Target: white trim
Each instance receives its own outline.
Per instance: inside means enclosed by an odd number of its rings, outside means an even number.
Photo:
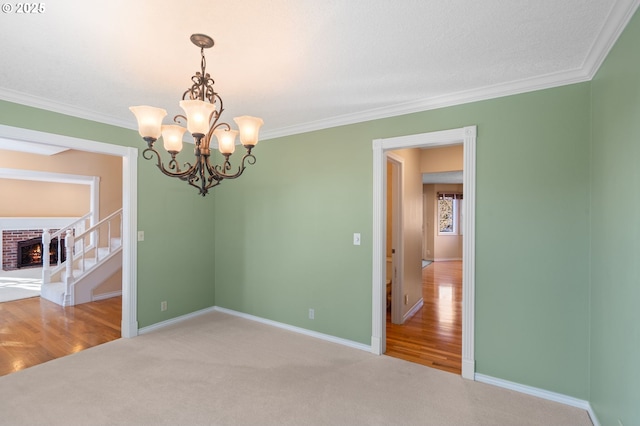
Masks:
[[[17,141],[9,139],[0,138],[0,149],[41,155],[50,156],[69,150],[66,148],[62,148],[54,146],[32,143],[24,141]]]
[[[372,266],[373,270],[372,311],[372,321],[371,352],[379,356],[385,352],[386,341],[386,254],[385,245],[386,237],[384,230],[386,215],[385,179],[386,161],[382,146],[383,139],[373,140],[373,229],[372,240],[373,262]],[[384,310],[385,318],[383,323],[382,314]]]
[[[312,337],[360,350],[371,352],[371,347],[370,346],[357,342],[325,334],[279,322],[263,318],[217,306],[213,310],[231,315],[279,328]]]
[[[461,261],[464,259],[460,258],[434,258],[433,261],[436,262],[457,261]]]
[[[623,0],[615,3],[581,68],[538,76],[444,95],[421,99],[415,101],[339,116],[261,132],[262,139],[265,140],[329,128],[403,115],[508,96],[573,84],[592,80],[604,60],[640,4],[640,0]]]
[[[559,403],[561,404],[583,409],[588,412],[589,415],[594,426],[599,426],[599,422],[593,410],[589,401],[584,400],[558,393],[517,383],[489,376],[477,373],[475,375],[475,380],[479,382],[507,389]]]
[[[120,296],[122,295],[122,291],[120,289],[119,291],[115,291],[111,292],[98,294],[96,295],[92,295],[92,301],[98,301]]]
[[[97,179],[99,182],[99,177],[95,176],[80,175],[40,171],[27,169],[0,168],[0,178],[5,179],[27,180],[34,181],[41,181],[59,183],[74,184],[95,185]]]
[[[591,80],[597,71],[638,7],[640,0],[624,0],[615,3],[581,68],[544,75],[440,96],[425,98],[414,101],[343,115],[276,129],[261,131],[261,139],[265,140],[329,128],[402,115],[518,94],[577,83]],[[0,91],[0,99],[28,106],[133,130],[138,130],[134,119],[126,120],[75,106],[3,88]]]
[[[403,317],[403,323],[414,315],[423,307],[424,303],[424,299],[420,298],[414,305]]]
[[[28,94],[5,88],[0,88],[0,99],[7,101],[58,113],[88,120],[134,130],[138,130],[135,124],[135,120],[124,120],[111,116],[79,107]]]
[[[137,162],[138,152],[137,148],[127,147],[125,155],[122,155],[123,161],[122,166],[123,188],[123,211],[122,216],[123,238],[122,273],[123,277],[122,290],[125,297],[122,298],[122,321],[121,328],[123,337],[135,337],[138,333],[137,310],[137,226],[138,179]]]
[[[477,130],[476,126],[464,128],[463,158],[464,162],[463,169],[463,175],[464,201],[462,210],[464,235],[463,240],[463,277],[462,346],[462,378],[473,379],[475,371],[475,361],[474,354],[475,342],[474,338],[475,334],[475,240],[476,233],[475,229],[476,198],[476,140]]]
[[[265,140],[346,125],[398,116],[459,105],[546,89],[588,81],[589,77],[583,70],[579,69],[545,75],[532,78],[503,83],[445,95],[432,97],[386,107],[333,117],[325,119],[282,128],[269,131],[261,132],[261,139]]]
[[[200,316],[208,313],[213,312],[217,309],[214,307],[211,307],[193,312],[180,316],[176,317],[147,326],[139,329],[138,332],[140,335],[149,333],[163,328],[169,326]]]
[[[624,1],[619,1],[615,2],[600,32],[596,38],[582,67],[589,80],[593,78],[604,61],[609,52],[633,16],[636,10],[640,4],[640,0],[628,0]]]
[[[371,347],[361,343],[321,333],[279,322],[225,308],[217,306],[214,306],[173,318],[138,329],[140,335],[155,331],[174,324],[212,312],[219,312],[249,320],[304,335],[335,343],[352,348],[369,352],[371,351]]]
[[[22,230],[33,229],[56,228],[61,228],[78,220],[80,217],[20,217],[16,218],[0,217],[0,233],[5,230]]]
[[[476,139],[477,129],[475,125],[462,128],[376,140],[372,141],[373,149],[373,235],[372,312],[372,352],[379,355],[383,352],[386,321],[386,303],[383,304],[385,288],[385,272],[386,256],[384,251],[385,233],[384,179],[385,167],[384,152],[392,149],[443,146],[463,143],[464,168],[463,175],[465,194],[465,201],[463,205],[464,228],[465,232],[463,243],[463,290],[462,323],[462,377],[473,380],[475,369],[474,353],[475,255],[475,229]]]
[[[136,269],[137,247],[135,243],[137,231],[137,162],[138,150],[134,148],[60,135],[4,125],[0,125],[0,137],[5,138],[58,146],[83,151],[119,156],[123,159],[122,171],[123,175],[123,217],[122,221],[123,231],[122,241],[123,249],[122,283],[123,301],[121,335],[126,338],[133,337],[138,334],[137,314],[137,273]]]

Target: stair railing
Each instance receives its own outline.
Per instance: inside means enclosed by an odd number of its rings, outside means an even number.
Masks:
[[[51,275],[61,270],[63,266],[62,255],[63,251],[61,246],[62,242],[62,238],[60,238],[63,234],[67,235],[67,231],[72,230],[72,232],[81,232],[85,229],[87,220],[91,220],[93,213],[89,212],[82,217],[70,224],[60,229],[52,234],[49,229],[43,229],[42,240],[43,267],[42,274],[43,285],[51,282]],[[57,238],[57,253],[58,253],[56,265],[52,269],[50,262],[50,252],[49,248],[52,241]],[[65,250],[70,245],[65,241],[66,245]]]
[[[122,233],[122,207],[103,219],[80,234],[76,235],[70,230],[66,230],[66,247],[67,251],[66,264],[66,272],[65,277],[69,278],[73,278],[73,271],[76,259],[78,261],[81,274],[86,271],[86,263],[87,253],[94,252],[96,265],[103,258],[108,256],[115,250],[121,247],[121,243],[117,246],[113,246],[113,222],[117,223],[118,234],[121,239]],[[101,231],[106,233],[107,244],[101,248],[100,241]],[[75,246],[75,254],[73,249]]]

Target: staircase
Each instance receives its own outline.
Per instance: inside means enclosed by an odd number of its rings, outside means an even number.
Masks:
[[[71,306],[92,301],[93,290],[122,267],[122,209],[120,209],[85,230],[87,221],[91,217],[91,213],[52,234],[48,230],[44,230],[42,240],[42,247],[47,247],[54,238],[58,237],[58,263],[51,268],[49,250],[43,250],[43,274],[41,292],[41,297],[53,302],[62,306]],[[66,257],[64,263],[60,253],[61,245],[60,240],[64,234]]]

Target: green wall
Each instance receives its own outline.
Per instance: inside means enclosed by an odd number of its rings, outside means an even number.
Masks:
[[[618,425],[618,418],[626,426],[640,424],[640,310],[638,306],[640,299],[640,200],[640,93],[640,16],[637,12],[592,82],[593,102],[592,192],[591,257],[591,403],[602,425]]]
[[[581,398],[588,398],[588,293],[589,123],[590,84],[586,83],[270,140],[261,142],[255,151],[259,162],[239,181],[217,191],[215,204],[216,238],[216,305],[370,345],[371,332],[372,222],[372,139],[477,125],[476,356],[477,372]],[[352,232],[362,232],[363,246],[352,246]],[[316,320],[308,320],[308,308],[314,308]]]
[[[204,199],[197,195],[197,191],[183,182],[163,176],[157,169],[155,163],[142,159],[141,152],[145,144],[136,132],[125,129],[7,102],[0,101],[0,124],[114,144],[139,148],[138,169],[138,230],[145,230],[145,241],[138,243],[137,276],[138,300],[137,304],[139,328],[214,305],[213,257],[212,248],[214,237],[212,212],[214,203],[212,197]],[[160,312],[160,301],[168,301],[168,311]],[[207,244],[211,247],[209,252],[203,249]]]
[[[214,189],[212,197],[203,198],[185,184],[160,175],[152,163],[139,158],[138,229],[145,231],[146,241],[138,243],[138,320],[141,327],[216,305],[370,345],[371,330],[372,220],[372,140],[477,124],[476,299],[476,372],[590,401],[603,425],[640,424],[636,398],[640,393],[640,326],[640,312],[635,305],[640,298],[640,227],[634,220],[639,211],[640,65],[637,41],[640,37],[640,18],[635,16],[592,83],[584,83],[264,141],[255,150],[258,161],[241,179]],[[0,124],[143,148],[143,143],[133,131],[0,101]],[[362,233],[362,246],[352,246],[352,233]],[[161,314],[159,303],[167,299],[170,310]],[[308,320],[308,308],[315,308],[316,320]]]

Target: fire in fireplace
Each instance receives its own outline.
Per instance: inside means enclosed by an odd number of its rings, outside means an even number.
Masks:
[[[42,243],[41,237],[28,240],[18,242],[18,247],[17,268],[42,266],[43,262]],[[57,264],[59,255],[61,258],[61,262],[64,262],[66,257],[65,246],[65,239],[60,239],[60,249],[61,253],[58,253],[58,239],[54,238],[51,242],[49,247],[50,261],[51,265]]]

